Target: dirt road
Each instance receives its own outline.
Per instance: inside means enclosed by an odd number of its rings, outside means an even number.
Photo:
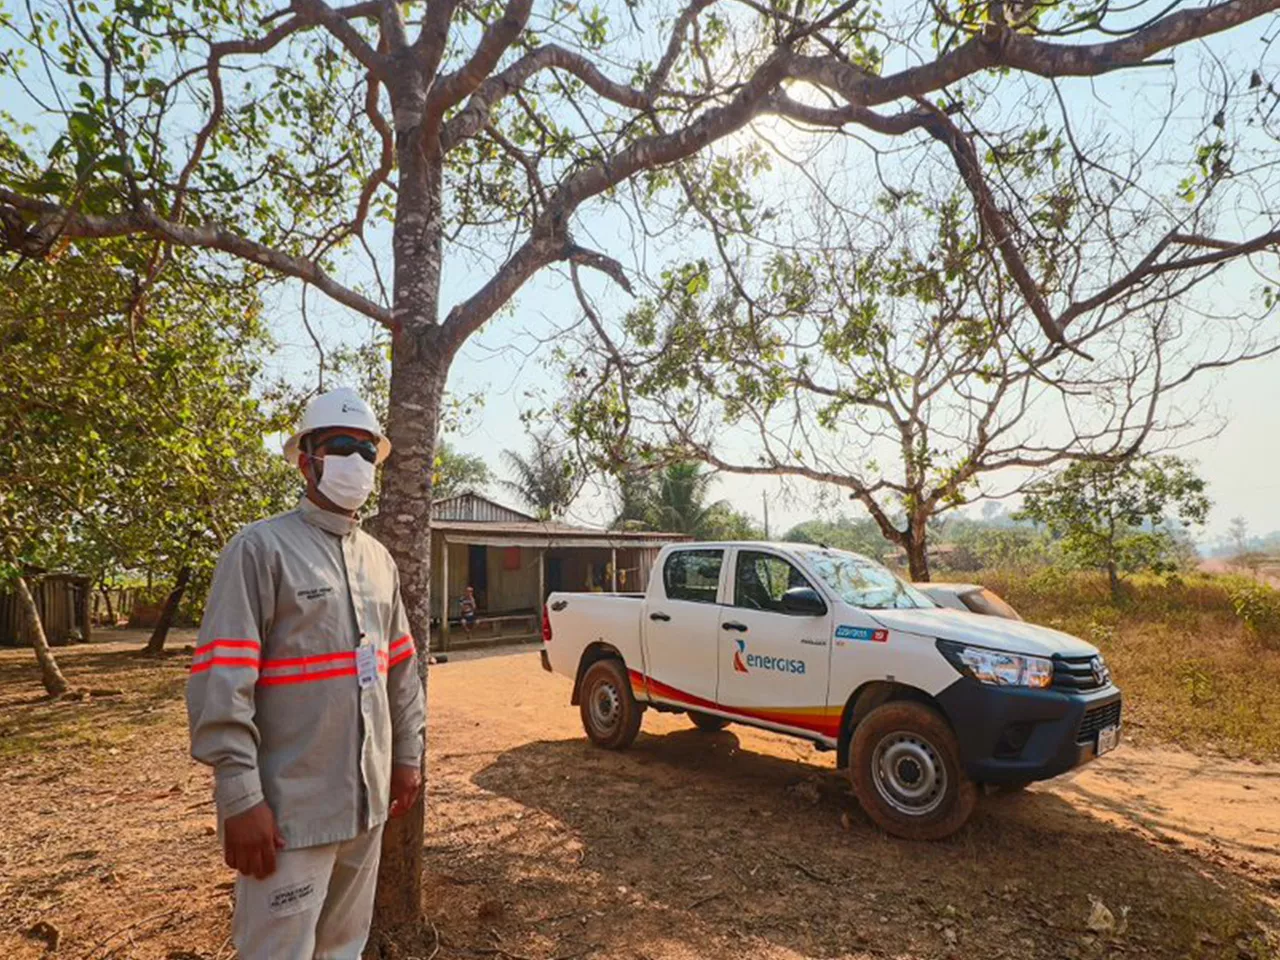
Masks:
[[[683,716],[650,715],[633,750],[611,755],[586,745],[564,681],[541,672],[535,655],[523,654],[447,664],[433,671],[430,691],[431,775],[427,911],[433,927],[404,956],[451,958],[675,960],[747,958],[962,957],[1275,957],[1280,871],[1280,769],[1131,745],[1085,772],[1015,796],[986,798],[971,826],[945,844],[908,844],[879,835],[862,816],[829,757],[787,738],[736,727],[712,736],[696,732]],[[186,761],[180,692],[185,670],[180,657],[157,667],[101,646],[63,653],[67,673],[125,689],[126,696],[87,704],[36,704],[24,651],[0,652],[0,795],[0,948],[11,958],[45,957],[45,945],[26,932],[43,920],[58,934],[56,957],[228,958],[229,877],[216,859],[206,773]],[[1093,897],[1106,906],[1111,928],[1088,929]]]
[[[1183,751],[1148,747],[1128,750],[1111,762],[1092,765],[1075,774],[1035,788],[1062,796],[1082,810],[1109,822],[1137,827],[1158,842],[1174,845],[1184,844],[1206,858],[1231,863],[1273,889],[1280,890],[1280,767],[1197,755]]]

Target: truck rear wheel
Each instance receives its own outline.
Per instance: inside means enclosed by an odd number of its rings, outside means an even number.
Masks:
[[[590,740],[598,746],[608,749],[625,749],[633,743],[641,726],[642,712],[632,693],[623,664],[614,658],[596,662],[587,671],[581,683],[580,712],[584,728]]]
[[[701,731],[711,733],[723,730],[730,722],[727,718],[691,710],[687,714],[695,726]]]
[[[894,701],[876,708],[856,727],[851,741],[849,771],[855,796],[873,822],[888,833],[905,839],[920,840],[942,839],[957,831],[968,819],[976,803],[977,790],[962,768],[957,740],[943,717],[931,707],[912,701]]]

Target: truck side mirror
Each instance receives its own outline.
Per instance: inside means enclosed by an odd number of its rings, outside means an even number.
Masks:
[[[827,612],[827,605],[818,593],[810,587],[794,587],[785,592],[781,600],[782,612],[793,615],[814,616],[824,616]]]

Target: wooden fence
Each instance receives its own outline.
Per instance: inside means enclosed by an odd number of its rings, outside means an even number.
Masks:
[[[140,589],[132,587],[108,587],[104,596],[104,589],[100,585],[94,592],[92,603],[92,615],[93,623],[105,626],[133,625],[134,610],[145,605]],[[110,604],[106,603],[109,594]]]
[[[28,583],[36,602],[47,638],[51,645],[62,645],[79,640],[87,642],[90,638],[91,585],[88,578],[69,574],[49,574],[30,578]],[[16,592],[0,590],[0,645],[30,645],[30,639],[23,634],[19,603]]]

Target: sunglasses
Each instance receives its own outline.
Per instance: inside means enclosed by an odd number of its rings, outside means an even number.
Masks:
[[[374,441],[359,439],[352,436],[338,435],[326,439],[316,447],[315,456],[326,456],[343,457],[357,454],[371,464],[377,464],[378,448]]]

